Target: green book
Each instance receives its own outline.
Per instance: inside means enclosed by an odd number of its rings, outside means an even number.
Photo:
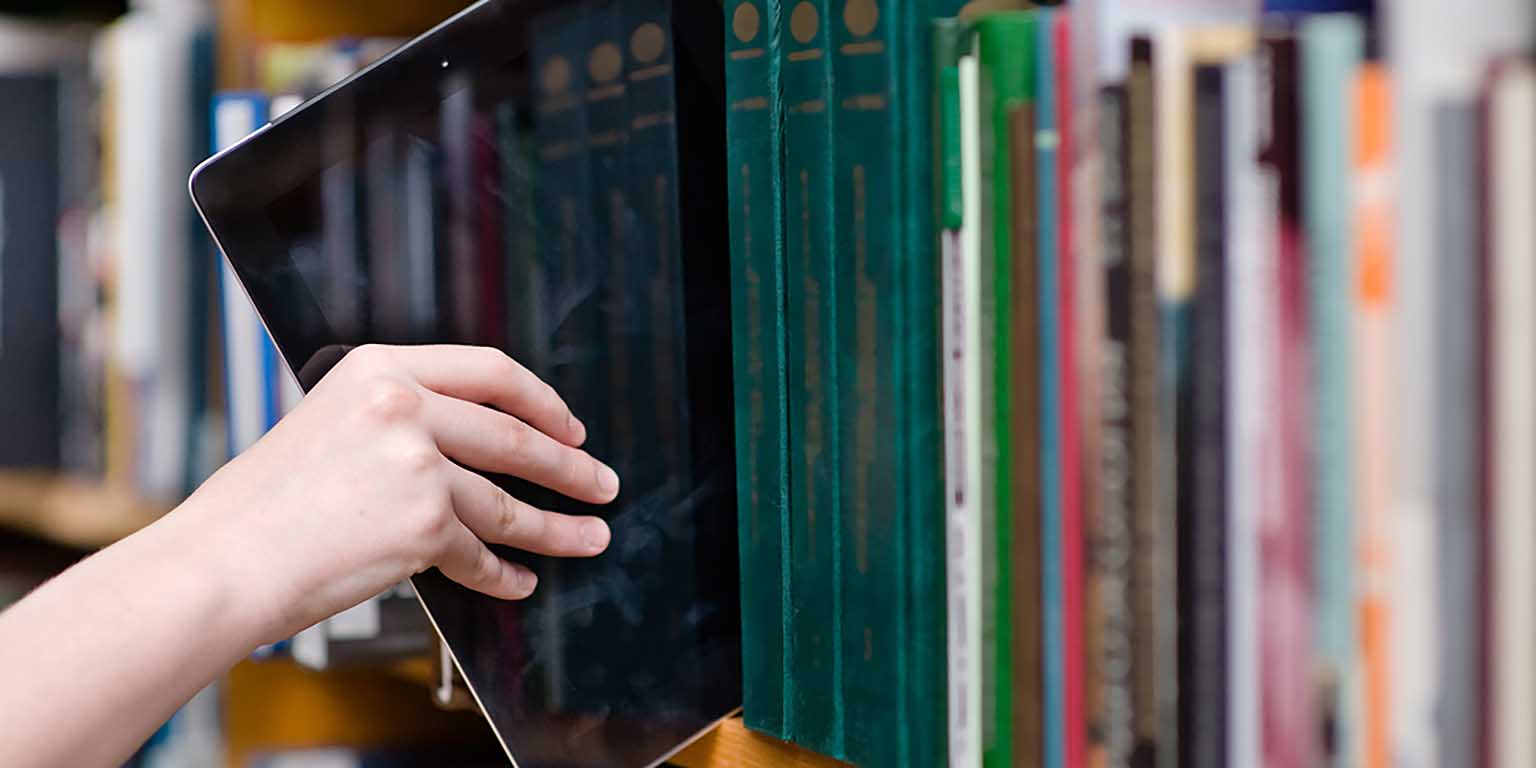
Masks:
[[[831,104],[833,77],[829,27],[838,19],[827,0],[800,0],[780,18],[783,64],[787,342],[790,450],[791,572],[790,651],[787,661],[792,737],[799,744],[827,755],[843,755],[842,674],[841,519],[838,489],[841,439],[839,412],[840,371],[837,356],[839,275],[836,261],[833,145],[836,113]]]
[[[781,136],[783,117],[778,46],[779,0],[744,0],[727,15],[726,65],[734,384],[742,615],[744,716],[747,726],[781,738],[789,738],[788,655],[789,571],[785,565],[789,551],[785,297]]]
[[[989,768],[1012,767],[1018,747],[1039,738],[1039,717],[1015,717],[1015,707],[1029,715],[1028,700],[1035,700],[1034,715],[1038,715],[1039,685],[1020,685],[1020,677],[1039,679],[1039,664],[1016,658],[1015,640],[1035,636],[1033,631],[1015,632],[1016,603],[1027,595],[1015,595],[1014,573],[1032,573],[1035,561],[1027,556],[1016,564],[1015,522],[1018,505],[1036,500],[1023,476],[1033,461],[1015,461],[1016,440],[1030,435],[1015,429],[1014,401],[1033,402],[1031,397],[1020,398],[1015,385],[1025,387],[1033,377],[1015,375],[1017,346],[1033,335],[1016,333],[1015,313],[1025,320],[1032,316],[1033,292],[1013,283],[1033,269],[1021,257],[1030,240],[1014,230],[1025,224],[1020,205],[1032,185],[1014,181],[1033,153],[1032,118],[1036,33],[1034,16],[1027,12],[1002,12],[982,18],[976,24],[981,75],[982,255],[982,298],[983,491],[995,501],[983,505],[983,534],[992,533],[990,545],[983,550],[983,762]],[[1019,759],[1038,761],[1040,756],[1019,754]]]
[[[906,245],[897,265],[898,324],[895,330],[897,343],[897,478],[905,483],[898,492],[908,551],[898,556],[907,567],[905,590],[909,670],[904,690],[907,694],[908,766],[943,765],[947,757],[946,592],[946,527],[944,431],[942,380],[942,288],[936,200],[937,180],[933,117],[934,101],[934,49],[929,21],[958,14],[961,0],[914,0],[898,17],[896,60],[901,64],[897,89],[904,97],[897,100],[901,163],[896,177],[900,195],[900,242]]]
[[[942,465],[938,359],[939,313],[938,257],[933,222],[933,186],[928,21],[958,11],[956,0],[904,4],[893,0],[848,0],[830,30],[834,88],[830,101],[837,126],[834,175],[837,294],[842,536],[842,682],[846,756],[860,765],[935,765],[944,760],[944,610]]]
[[[860,765],[905,766],[910,737],[907,692],[914,657],[909,657],[905,593],[906,545],[903,516],[906,466],[897,465],[898,423],[900,297],[897,290],[897,270],[904,253],[897,188],[901,133],[894,122],[900,100],[912,96],[898,89],[900,40],[895,33],[900,24],[895,0],[848,0],[830,30],[834,88],[830,100],[838,129],[835,147],[834,197],[835,265],[837,277],[837,364],[843,382],[837,393],[841,444],[841,494],[843,625],[841,694],[846,712],[844,743],[847,758]]]

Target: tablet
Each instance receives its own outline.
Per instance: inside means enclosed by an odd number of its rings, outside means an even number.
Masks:
[[[518,497],[547,509],[606,517],[614,532],[609,552],[592,560],[557,560],[501,551],[539,573],[538,594],[525,602],[503,602],[474,593],[430,570],[412,579],[421,601],[511,759],[519,766],[643,766],[656,764],[741,705],[740,634],[733,439],[721,7],[716,3],[673,3],[668,0],[484,0],[198,167],[190,182],[195,203],[300,385],[307,391],[350,349],[366,343],[458,343],[500,347],[555,386],[590,429],[589,450],[623,475],[623,492],[614,504],[592,509],[504,476],[495,479]]]

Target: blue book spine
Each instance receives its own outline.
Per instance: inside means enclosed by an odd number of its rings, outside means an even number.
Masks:
[[[1346,764],[1355,738],[1350,715],[1357,644],[1353,574],[1356,556],[1353,514],[1352,380],[1353,260],[1350,190],[1354,104],[1352,85],[1363,56],[1363,29],[1357,18],[1339,15],[1314,17],[1303,22],[1301,34],[1303,114],[1302,122],[1304,222],[1309,260],[1309,285],[1313,346],[1313,546],[1314,622],[1313,655],[1319,667],[1317,700],[1327,731],[1337,734],[1324,765]]]
[[[1058,146],[1055,68],[1054,11],[1041,11],[1036,25],[1040,66],[1036,67],[1036,145],[1039,318],[1041,551],[1042,624],[1043,682],[1043,765],[1052,768],[1063,765],[1065,744],[1064,615],[1063,611],[1061,445],[1062,437],[1060,355],[1061,314],[1059,284],[1060,234],[1058,230]]]

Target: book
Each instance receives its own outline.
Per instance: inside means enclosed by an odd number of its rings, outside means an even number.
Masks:
[[[1483,694],[1480,663],[1485,628],[1481,602],[1485,514],[1481,506],[1481,468],[1485,459],[1484,428],[1479,411],[1484,388],[1481,337],[1483,294],[1480,252],[1481,218],[1478,203],[1481,183],[1478,177],[1479,117],[1475,102],[1441,104],[1434,122],[1436,174],[1441,185],[1434,233],[1438,254],[1465,254],[1464,258],[1437,258],[1434,277],[1437,318],[1433,346],[1441,352],[1435,375],[1435,512],[1437,517],[1435,547],[1437,603],[1435,628],[1438,651],[1436,696],[1440,713],[1437,723],[1438,761],[1477,764],[1483,739],[1479,711]]]
[[[1156,188],[1157,150],[1153,124],[1156,118],[1155,43],[1145,36],[1130,41],[1130,62],[1126,82],[1127,228],[1128,232],[1126,292],[1128,336],[1127,379],[1131,484],[1128,497],[1132,512],[1131,564],[1132,710],[1135,738],[1132,765],[1155,766],[1159,740],[1157,652],[1158,597],[1161,540],[1171,535],[1161,525],[1162,434],[1160,409],[1162,382],[1159,372],[1161,323],[1157,299],[1157,233]]]
[[[956,768],[976,768],[982,761],[982,706],[983,660],[981,637],[983,531],[981,521],[981,446],[982,442],[980,276],[980,118],[977,58],[965,51],[970,31],[959,19],[943,19],[932,22],[935,93],[936,202],[941,243],[943,351],[943,391],[946,522],[945,527],[947,719],[948,764]]]
[[[898,463],[903,436],[900,396],[903,374],[901,268],[911,250],[905,247],[899,180],[902,175],[902,140],[899,118],[904,100],[916,97],[901,87],[899,67],[905,58],[916,55],[899,35],[901,16],[890,1],[853,0],[829,23],[827,51],[832,63],[828,110],[837,127],[832,147],[836,293],[836,364],[840,385],[834,389],[840,447],[838,487],[841,536],[840,571],[841,606],[841,697],[844,709],[843,755],[858,765],[907,765],[914,721],[907,696],[890,694],[909,690],[908,676],[924,662],[912,652],[906,588],[914,553],[909,553],[909,518],[918,508],[905,481],[921,468]]]
[[[1355,432],[1355,482],[1357,603],[1360,679],[1360,709],[1356,754],[1345,757],[1366,767],[1383,768],[1391,763],[1390,714],[1391,607],[1386,588],[1391,579],[1393,526],[1391,518],[1392,466],[1392,285],[1391,108],[1388,73],[1378,61],[1363,64],[1352,88],[1357,118],[1352,149],[1354,170],[1353,265],[1355,368],[1353,397]]]
[[[1394,417],[1397,475],[1394,479],[1394,516],[1397,526],[1397,559],[1415,566],[1396,570],[1391,597],[1394,613],[1392,742],[1397,763],[1411,767],[1459,761],[1464,750],[1440,743],[1446,702],[1440,695],[1440,684],[1456,672],[1443,666],[1442,599],[1452,599],[1435,583],[1440,574],[1465,566],[1441,562],[1441,544],[1460,533],[1439,530],[1443,502],[1451,492],[1439,486],[1444,476],[1440,451],[1451,451],[1456,439],[1442,432],[1440,387],[1447,360],[1457,352],[1440,348],[1443,253],[1438,233],[1445,207],[1458,205],[1464,186],[1449,183],[1439,170],[1447,149],[1436,126],[1441,107],[1475,105],[1490,63],[1498,56],[1529,51],[1536,17],[1530,2],[1498,0],[1481,4],[1476,15],[1466,16],[1464,3],[1424,0],[1399,6],[1383,16],[1382,38],[1394,81],[1394,141],[1397,178],[1396,256],[1397,344]]]
[[[1490,693],[1493,731],[1489,748],[1493,765],[1521,765],[1536,761],[1536,740],[1521,718],[1536,706],[1536,658],[1527,639],[1536,633],[1536,615],[1527,599],[1536,587],[1536,576],[1529,548],[1536,536],[1529,510],[1536,506],[1536,485],[1528,468],[1536,454],[1536,353],[1528,335],[1536,320],[1532,313],[1536,275],[1530,255],[1536,252],[1536,236],[1528,210],[1536,197],[1536,158],[1529,137],[1536,133],[1536,67],[1528,60],[1509,60],[1494,73],[1487,90],[1484,126],[1487,156],[1488,280],[1490,311],[1491,378],[1489,386],[1491,466],[1492,584],[1493,612],[1490,643],[1500,669]]]
[[[744,715],[747,726],[782,738],[790,736],[792,698],[787,696],[790,587],[787,560],[790,549],[785,343],[785,264],[786,252],[781,139],[783,102],[780,96],[780,6],[777,0],[755,0],[738,4],[728,18],[726,68],[731,254],[733,361],[735,387],[737,472],[743,627]]]
[[[1036,277],[1036,332],[1035,373],[1037,380],[1035,427],[1038,443],[1038,548],[1040,608],[1039,626],[1041,662],[1040,746],[1042,765],[1061,766],[1065,760],[1067,651],[1065,503],[1068,472],[1066,426],[1073,416],[1066,409],[1064,362],[1070,351],[1067,307],[1063,301],[1063,288],[1070,295],[1070,278],[1062,227],[1063,213],[1061,145],[1057,67],[1062,65],[1056,28],[1063,17],[1059,11],[1043,9],[1036,12],[1035,121],[1033,138]],[[1029,441],[1017,430],[1013,437],[1022,444]],[[1030,522],[1021,520],[1019,531],[1029,530]],[[1031,374],[1018,368],[1021,377]]]
[[[1063,666],[1060,764],[1073,767],[1086,764],[1085,693],[1089,672],[1085,641],[1086,623],[1085,525],[1088,504],[1085,499],[1085,479],[1090,473],[1085,467],[1084,407],[1082,393],[1092,394],[1092,378],[1079,368],[1084,351],[1080,338],[1088,333],[1083,314],[1086,297],[1081,296],[1084,242],[1078,217],[1079,153],[1086,148],[1078,133],[1078,103],[1077,80],[1086,79],[1086,72],[1077,68],[1076,26],[1087,23],[1087,13],[1060,11],[1051,16],[1052,57],[1051,76],[1056,105],[1057,167],[1056,177],[1058,261],[1057,275],[1059,346],[1060,438],[1062,622],[1062,662]]]
[[[240,454],[260,439],[274,421],[271,389],[267,384],[276,377],[276,352],[259,317],[227,261],[215,253],[212,258],[218,259],[224,357],[225,401],[229,457]],[[216,148],[221,149],[231,146],[267,122],[269,103],[264,95],[256,93],[228,92],[217,95],[214,102],[212,131]]]
[[[783,98],[786,112],[784,121],[787,344],[786,348],[789,390],[790,477],[791,541],[790,659],[786,663],[794,718],[792,736],[797,743],[834,757],[843,755],[841,579],[842,513],[838,483],[841,476],[840,392],[844,382],[837,353],[838,305],[842,279],[853,279],[838,272],[833,173],[836,111],[831,103],[833,69],[829,27],[838,20],[827,0],[803,0],[781,17]]]
[[[1227,138],[1225,127],[1228,100],[1224,64],[1199,64],[1193,71],[1194,205],[1195,274],[1188,335],[1189,381],[1180,405],[1180,462],[1189,462],[1180,474],[1179,619],[1180,765],[1213,766],[1225,764],[1228,746],[1227,702],[1229,693],[1226,632],[1230,619],[1226,576],[1229,536],[1226,512],[1228,481],[1225,460],[1228,450],[1229,405],[1226,398],[1231,365],[1227,355],[1229,306],[1226,299],[1228,273],[1227,232],[1230,202],[1226,196]]]
[[[1096,599],[1089,606],[1090,622],[1097,627],[1095,642],[1085,648],[1100,673],[1086,698],[1092,703],[1085,714],[1090,750],[1108,768],[1129,768],[1136,741],[1134,701],[1135,653],[1133,605],[1134,509],[1131,501],[1136,482],[1131,436],[1133,414],[1130,389],[1131,297],[1128,92],[1125,84],[1104,86],[1097,109],[1102,176],[1099,184],[1102,233],[1099,239],[1103,276],[1104,338],[1099,348],[1100,370],[1099,480],[1089,548],[1089,574]]]
[[[631,316],[640,338],[637,372],[639,385],[659,406],[651,413],[637,415],[643,425],[628,450],[641,469],[639,489],[662,505],[682,504],[681,489],[692,488],[693,449],[682,404],[687,402],[686,337],[684,318],[680,215],[675,54],[671,39],[672,11],[666,0],[626,0],[624,7],[629,142],[626,197],[630,202],[634,236],[630,254],[635,263],[616,274],[629,275],[646,289]],[[654,434],[662,449],[653,454],[639,449],[645,434]]]
[[[1266,516],[1275,511],[1267,490],[1275,480],[1275,437],[1265,388],[1273,380],[1271,353],[1276,338],[1273,312],[1274,262],[1264,223],[1265,207],[1263,178],[1259,166],[1260,114],[1258,57],[1244,57],[1224,66],[1224,190],[1226,281],[1222,288],[1226,309],[1226,454],[1220,460],[1225,462],[1226,578],[1226,683],[1227,765],[1253,765],[1262,763],[1261,720],[1261,552],[1260,529]]]
[[[1274,403],[1268,427],[1275,439],[1275,479],[1266,490],[1266,500],[1275,512],[1264,517],[1260,529],[1260,604],[1266,627],[1260,641],[1261,744],[1265,761],[1284,766],[1311,766],[1314,760],[1316,734],[1313,725],[1311,679],[1310,479],[1306,439],[1308,418],[1309,332],[1305,286],[1306,264],[1301,211],[1300,107],[1298,47],[1289,26],[1269,26],[1263,33],[1259,56],[1262,102],[1259,165],[1264,187],[1263,246],[1272,266],[1274,306],[1271,311],[1274,343],[1269,355],[1273,373],[1265,389],[1265,398]]]
[[[907,680],[909,765],[938,765],[946,758],[945,654],[946,644],[946,558],[942,370],[942,306],[941,251],[936,233],[939,177],[933,118],[935,55],[929,25],[932,20],[952,17],[963,4],[957,0],[928,0],[896,15],[895,35],[906,53],[897,57],[897,81],[900,148],[901,257],[896,267],[900,299],[896,335],[901,364],[897,378],[898,408],[897,478],[902,479],[907,550],[900,554],[908,565],[904,591],[908,623],[908,656],[916,661]]]
[[[61,151],[59,129],[60,82],[56,72],[0,74],[0,98],[7,106],[0,118],[0,171],[0,387],[7,395],[0,399],[0,426],[7,438],[0,442],[0,466],[12,469],[58,470],[61,462],[60,341],[58,294],[59,285],[57,227],[59,219]]]
[[[1299,32],[1303,104],[1302,130],[1304,195],[1313,355],[1312,362],[1313,552],[1315,692],[1324,760],[1330,765],[1350,762],[1355,749],[1357,677],[1354,566],[1355,552],[1351,387],[1355,357],[1350,295],[1352,255],[1348,175],[1351,169],[1351,145],[1356,118],[1351,88],[1363,54],[1363,28],[1356,18],[1343,15],[1321,15],[1303,20]]]
[[[999,12],[976,21],[981,95],[981,217],[982,285],[991,287],[981,295],[984,415],[983,490],[995,500],[991,509],[983,506],[982,528],[993,544],[983,553],[984,765],[994,767],[1041,760],[1043,675],[1040,626],[1039,449],[1037,440],[1038,404],[1038,274],[1036,235],[1034,121],[1038,33],[1034,16],[1027,12]]]

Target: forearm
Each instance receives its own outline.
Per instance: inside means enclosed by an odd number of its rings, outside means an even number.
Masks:
[[[260,606],[261,591],[246,583],[260,574],[241,572],[241,561],[226,542],[208,541],[193,510],[179,510],[149,528],[93,556],[43,586],[0,617],[0,764],[8,766],[108,766],[121,764],[176,709],[263,640],[273,627],[272,610]]]

